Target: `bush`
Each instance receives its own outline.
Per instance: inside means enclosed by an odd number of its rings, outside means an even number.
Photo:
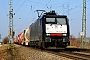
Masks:
[[[16,47],[12,44],[10,44],[7,49],[7,52],[11,54],[11,56],[15,56],[16,55],[18,51]]]
[[[7,36],[3,39],[3,43],[5,44],[9,43],[9,40]]]

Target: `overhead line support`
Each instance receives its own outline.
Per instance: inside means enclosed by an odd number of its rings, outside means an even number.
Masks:
[[[83,34],[82,39],[82,47],[85,48],[86,48],[86,0],[83,0],[83,9],[82,22],[82,30]]]
[[[14,40],[13,34],[14,30],[13,32],[13,9],[12,4],[12,0],[9,0],[9,31],[8,35],[9,39],[9,43],[13,43],[13,38]]]

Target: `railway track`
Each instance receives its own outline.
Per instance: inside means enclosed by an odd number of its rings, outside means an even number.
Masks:
[[[62,50],[62,52],[57,51],[59,52],[54,51],[56,52],[52,51],[47,51],[50,53],[55,54],[59,56],[61,56],[72,59],[73,60],[90,60],[90,53],[89,49],[84,49],[72,48],[74,49],[69,48],[72,50]]]
[[[31,48],[42,52],[44,51],[53,55],[61,56],[64,57],[74,60],[90,60],[90,53],[86,52],[88,53],[82,51],[80,52],[79,50],[79,52],[75,50],[76,51],[70,51],[72,50],[68,51],[63,50],[61,51],[57,51],[47,50],[43,50],[36,48],[32,48],[31,46],[30,50]],[[29,48],[29,47],[28,46],[28,48]]]
[[[90,60],[90,54],[85,54],[74,52],[60,52],[60,54],[61,56],[69,58],[75,60]]]
[[[58,52],[46,51],[46,52],[60,56],[72,59],[73,60],[90,60],[90,54],[84,54],[73,52],[68,52],[62,51],[64,52]]]

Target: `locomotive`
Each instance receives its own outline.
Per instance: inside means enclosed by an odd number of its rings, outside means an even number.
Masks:
[[[32,46],[36,46],[46,49],[59,49],[64,48],[70,45],[69,34],[70,36],[69,24],[69,20],[67,16],[65,15],[59,15],[53,10],[49,12],[46,12],[40,16],[39,17],[38,19],[27,28],[22,32],[18,35],[14,41],[16,43],[24,45]]]
[[[44,48],[44,49],[53,48],[57,49],[58,48],[64,48],[70,45],[69,34],[70,36],[69,24],[69,20],[67,16],[65,15],[59,15],[53,10],[49,12],[46,12],[41,16],[33,23],[31,24],[29,28],[30,31],[29,34],[30,32],[29,37],[30,35],[29,39],[30,41],[28,43],[29,46],[38,46]]]

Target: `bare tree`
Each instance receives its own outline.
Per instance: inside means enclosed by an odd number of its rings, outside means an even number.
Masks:
[[[3,39],[3,43],[5,44],[9,43],[9,40],[7,36]]]

